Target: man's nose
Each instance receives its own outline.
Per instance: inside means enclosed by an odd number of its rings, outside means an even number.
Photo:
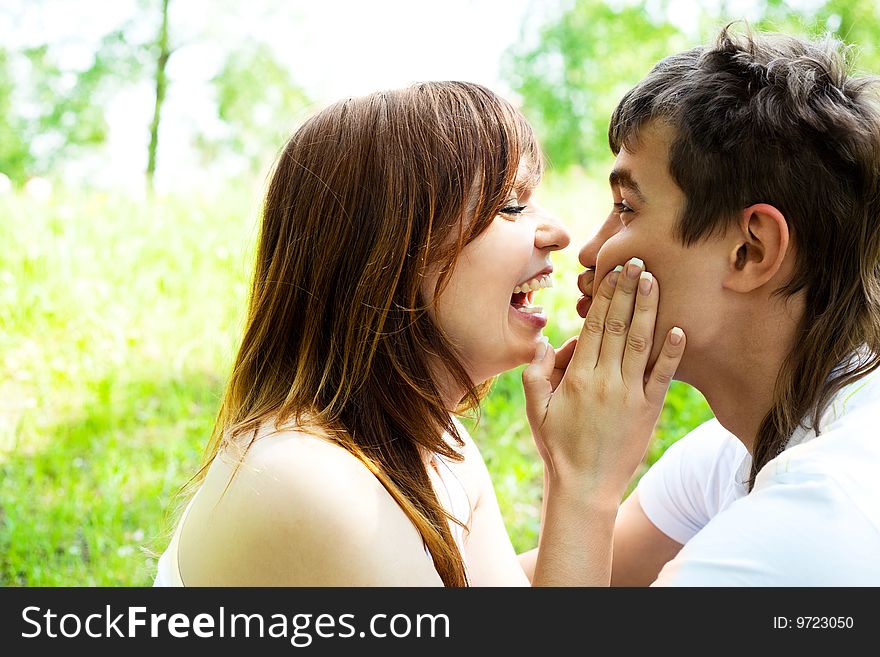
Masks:
[[[586,268],[594,268],[596,264],[598,253],[607,240],[614,236],[621,229],[621,224],[618,216],[612,213],[582,247],[579,252],[579,261],[582,266]]]

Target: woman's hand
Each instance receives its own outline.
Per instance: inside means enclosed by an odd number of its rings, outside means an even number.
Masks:
[[[538,346],[534,360],[523,372],[527,414],[535,441],[546,466],[549,486],[572,495],[598,497],[616,509],[634,472],[643,458],[670,383],[681,359],[685,346],[685,336],[679,328],[672,329],[666,337],[653,368],[647,372],[652,346],[660,287],[650,274],[642,271],[641,261],[633,260],[622,269],[606,275],[593,299],[580,336],[567,342],[557,354],[546,342]]]

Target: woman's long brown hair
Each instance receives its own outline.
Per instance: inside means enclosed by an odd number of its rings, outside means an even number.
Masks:
[[[443,290],[461,249],[489,225],[516,184],[534,184],[542,169],[542,158],[530,127],[511,105],[481,86],[458,82],[437,82],[340,101],[308,120],[288,142],[273,171],[264,204],[254,274],[244,332],[202,466],[192,483],[200,484],[217,452],[234,444],[247,450],[264,423],[313,429],[357,457],[377,477],[418,529],[445,586],[467,586],[466,569],[447,522],[451,517],[439,503],[426,470],[422,449],[457,461],[461,458],[443,434],[463,445],[433,374],[437,363],[465,394],[456,410],[476,409],[489,384],[471,381],[449,340],[432,320],[420,287],[430,269],[440,272],[433,297]],[[517,176],[520,161],[530,165],[530,181]]]

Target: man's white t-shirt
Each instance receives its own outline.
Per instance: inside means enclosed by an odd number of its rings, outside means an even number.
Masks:
[[[819,422],[820,432],[800,428],[792,437],[785,451],[761,468],[751,493],[746,493],[751,459],[743,444],[715,420],[708,421],[671,446],[638,483],[639,502],[650,521],[671,538],[685,545],[677,556],[663,567],[654,585],[677,586],[880,586],[880,371],[876,371],[839,391]]]

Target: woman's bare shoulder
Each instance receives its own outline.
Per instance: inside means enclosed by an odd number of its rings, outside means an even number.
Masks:
[[[241,450],[241,441],[223,451],[221,456],[226,468],[240,466],[239,473],[246,472],[256,475],[269,473],[275,475],[269,482],[279,482],[285,485],[295,486],[309,483],[317,471],[329,474],[337,473],[349,475],[351,479],[348,483],[354,486],[363,485],[369,487],[378,482],[358,458],[319,430],[290,428],[261,433],[245,450]],[[297,477],[292,474],[304,475]]]
[[[184,581],[190,584],[261,585],[430,585],[437,577],[431,561],[425,553],[419,533],[381,483],[357,457],[321,435],[288,429],[257,438],[240,460],[225,452],[214,461],[196,500],[181,536],[181,569]]]

